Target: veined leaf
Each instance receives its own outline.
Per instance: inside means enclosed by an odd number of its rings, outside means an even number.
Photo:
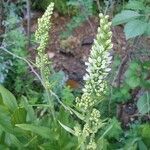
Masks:
[[[126,36],[126,39],[135,38],[133,37],[139,36],[145,33],[145,32],[147,28],[147,23],[143,21],[139,20],[135,20],[137,19],[130,21],[125,25],[124,31]]]
[[[140,130],[138,131],[141,131],[142,138],[144,142],[148,148],[150,147],[150,141],[149,143],[150,139],[150,133],[149,135],[150,131],[150,124],[148,123],[146,124],[144,124],[140,126]],[[148,149],[148,150],[149,150],[150,149]]]
[[[6,139],[5,139],[7,143],[7,140],[9,144],[10,142],[10,144],[15,146],[16,147],[20,149],[23,148],[23,144],[19,141],[17,137],[12,134],[8,133],[6,133],[5,137],[6,135]]]
[[[138,12],[129,10],[125,10],[115,16],[112,21],[112,23],[114,26],[117,25],[122,24],[137,18],[141,16],[140,15]]]
[[[0,93],[2,97],[3,101],[4,104],[13,112],[17,107],[17,103],[16,99],[12,93],[6,89],[1,85],[0,86]]]
[[[84,121],[85,119],[85,117],[81,114],[70,107],[68,108],[80,119]]]
[[[137,105],[139,113],[141,113],[143,115],[149,112],[150,112],[150,93],[148,92],[147,92],[143,94],[139,99],[137,103]]]
[[[13,129],[13,126],[11,124],[10,117],[6,114],[1,112],[0,115],[0,128],[4,130],[3,131],[13,134],[15,133]]]
[[[26,117],[27,113],[25,109],[26,108],[17,108],[14,112],[11,117],[11,120],[14,125],[17,124],[21,124],[26,122]]]
[[[147,23],[147,28],[145,32],[145,35],[150,37],[150,23]]]
[[[37,126],[30,124],[17,124],[14,126],[16,126],[24,130],[29,131],[33,133],[37,134],[43,137],[43,138],[50,139],[51,137],[51,132],[50,128],[41,126]]]
[[[125,7],[126,9],[139,10],[144,10],[145,8],[144,3],[140,1],[136,0],[131,0],[133,1],[129,1]]]
[[[75,135],[75,131],[70,128],[67,126],[63,124],[59,121],[59,123],[65,130],[74,135]]]
[[[138,141],[139,149],[140,150],[148,150],[148,149],[147,147],[143,141]]]
[[[135,76],[130,76],[130,77],[125,79],[125,80],[129,87],[133,89],[137,87],[141,84],[141,81],[139,77]]]
[[[36,116],[34,112],[33,108],[30,104],[29,106],[29,103],[26,97],[24,96],[21,97],[21,102],[22,106],[26,109],[27,113],[27,119],[26,117],[27,121],[28,121],[32,122],[36,120]],[[39,104],[39,106],[40,106],[40,105]]]

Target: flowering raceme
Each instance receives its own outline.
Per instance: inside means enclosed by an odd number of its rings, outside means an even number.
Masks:
[[[35,33],[35,37],[38,43],[39,43],[39,47],[37,49],[38,54],[36,60],[36,64],[38,68],[40,68],[45,85],[45,87],[50,88],[49,79],[48,80],[49,76],[49,67],[50,61],[48,61],[48,56],[45,52],[46,47],[48,43],[49,37],[49,31],[51,27],[51,16],[53,12],[54,4],[55,3],[50,3],[42,17],[39,19],[38,20],[38,28]]]
[[[110,65],[112,57],[109,53],[109,50],[111,50],[113,46],[111,42],[112,33],[110,30],[111,24],[112,23],[108,21],[108,17],[107,15],[105,16],[102,14],[100,14],[100,25],[102,25],[98,28],[98,32],[95,40],[94,41],[93,47],[92,47],[90,56],[87,63],[86,62],[87,70],[86,68],[87,73],[86,74],[83,78],[85,81],[85,86],[83,89],[83,94],[80,100],[77,97],[77,107],[79,107],[82,111],[86,111],[87,110],[91,107],[95,105],[97,102],[96,98],[101,96],[105,91],[106,85],[106,80],[105,80],[110,70]],[[95,100],[94,101],[92,97],[95,96]]]
[[[111,28],[111,22],[108,21],[109,16],[101,14],[99,15],[100,19],[100,27],[98,28],[98,32],[96,38],[92,47],[90,56],[87,63],[86,62],[87,67],[86,71],[87,71],[86,75],[84,76],[85,84],[81,98],[77,98],[76,101],[76,105],[79,110],[84,113],[83,114],[85,119],[84,120],[85,123],[82,129],[78,127],[75,127],[75,131],[77,136],[78,136],[78,140],[83,139],[81,140],[84,144],[81,146],[83,150],[84,149],[95,150],[97,147],[95,140],[95,135],[98,131],[104,124],[102,120],[100,118],[100,111],[95,108],[98,103],[102,100],[101,96],[105,93],[107,86],[106,78],[108,74],[111,69],[110,67],[112,56],[110,56],[109,50],[111,50],[113,46],[111,42],[112,35]]]

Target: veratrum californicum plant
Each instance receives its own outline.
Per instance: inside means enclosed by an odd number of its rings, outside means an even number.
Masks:
[[[111,22],[108,21],[109,16],[101,14],[99,15],[100,19],[100,27],[98,28],[98,32],[96,38],[92,47],[90,56],[87,63],[86,62],[87,67],[86,71],[87,71],[86,75],[84,77],[85,82],[85,86],[83,89],[83,95],[79,98],[76,99],[76,104],[77,108],[81,111],[84,117],[84,121],[85,123],[83,127],[84,128],[82,128],[78,126],[75,127],[75,133],[78,138],[78,140],[80,144],[81,149],[85,150],[85,149],[89,150],[93,150],[97,149],[97,147],[95,139],[95,135],[98,131],[104,124],[102,120],[100,118],[100,111],[96,109],[97,104],[101,101],[101,97],[106,91],[107,85],[106,78],[110,70],[111,70],[110,65],[112,57],[113,56],[110,56],[109,50],[111,50],[113,46],[111,41],[112,33],[110,29],[111,27]]]
[[[48,56],[45,52],[46,47],[48,43],[49,37],[49,31],[51,27],[51,16],[53,12],[54,4],[55,3],[50,3],[42,17],[39,19],[38,20],[38,28],[35,33],[35,37],[39,44],[39,47],[37,49],[38,55],[36,59],[36,64],[38,68],[39,68],[41,72],[42,80],[44,81],[45,85],[46,88],[50,88],[49,79],[48,80],[50,73],[49,65],[50,61],[48,60]]]

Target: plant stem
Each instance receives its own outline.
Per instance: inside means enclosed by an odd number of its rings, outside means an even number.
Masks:
[[[54,105],[52,101],[50,99],[50,93],[48,87],[47,89],[45,82],[46,84],[46,78],[44,74],[43,75],[44,71],[44,62],[42,62],[42,65],[40,69],[40,72],[42,80],[44,83],[45,92],[46,92],[47,101],[49,105],[50,110],[52,114],[54,120],[56,120],[55,118],[55,114],[54,111],[55,113],[54,109]]]
[[[43,86],[44,86],[44,84],[41,78],[37,72],[35,70],[31,64],[31,63],[34,64],[34,63],[28,60],[13,53],[9,51],[4,47],[1,46],[0,49],[13,56],[27,63],[31,70],[36,76],[40,81]]]

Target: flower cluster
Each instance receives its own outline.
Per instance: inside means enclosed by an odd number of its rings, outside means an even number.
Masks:
[[[91,139],[89,143],[90,144],[88,144],[86,149],[89,150],[95,150],[97,147],[96,143]]]
[[[38,20],[38,28],[35,33],[35,37],[38,43],[39,43],[39,47],[37,48],[38,54],[36,59],[36,63],[37,67],[41,69],[41,72],[44,74],[42,75],[45,81],[45,86],[48,88],[50,88],[50,85],[48,81],[49,75],[49,64],[50,62],[48,60],[48,56],[45,52],[46,47],[48,42],[49,36],[49,32],[51,25],[51,19],[50,21],[51,17],[52,13],[53,13],[54,3],[51,3],[48,7],[43,16],[39,19]]]
[[[88,119],[86,120],[86,124],[85,124],[83,129],[83,133],[85,136],[85,137],[89,136],[89,135],[94,133],[94,135],[101,126],[102,124],[100,121],[100,112],[96,109],[94,107],[91,113],[89,117],[88,115]]]
[[[86,148],[84,149],[95,150],[96,148],[95,135],[99,129],[103,126],[103,122],[100,118],[100,111],[94,108],[98,102],[105,91],[107,85],[106,78],[110,70],[110,66],[112,57],[110,55],[109,50],[111,50],[113,46],[111,42],[112,33],[110,29],[111,27],[111,22],[108,21],[108,16],[106,15],[100,14],[100,28],[99,26],[98,31],[95,41],[94,39],[94,44],[91,50],[91,53],[87,63],[86,62],[87,68],[86,70],[87,72],[85,76],[84,75],[85,85],[83,89],[83,95],[79,98],[76,99],[76,106],[83,112],[85,119],[85,123],[82,131],[80,131],[81,138],[82,136],[86,146]]]
[[[94,40],[94,44],[91,50],[91,53],[87,63],[86,62],[87,67],[86,71],[87,71],[86,75],[82,78],[85,80],[85,85],[83,89],[83,94],[80,100],[77,100],[77,107],[84,111],[88,110],[89,108],[97,103],[97,99],[96,97],[100,97],[105,91],[106,84],[106,80],[105,80],[110,70],[110,65],[112,57],[113,56],[110,56],[109,50],[111,50],[113,46],[111,42],[112,33],[110,30],[111,24],[112,23],[108,21],[108,17],[107,15],[105,16],[102,14],[100,14],[100,25],[101,25],[98,29],[98,34],[97,32],[96,40]],[[92,94],[93,95],[95,96],[95,99],[91,98]]]

